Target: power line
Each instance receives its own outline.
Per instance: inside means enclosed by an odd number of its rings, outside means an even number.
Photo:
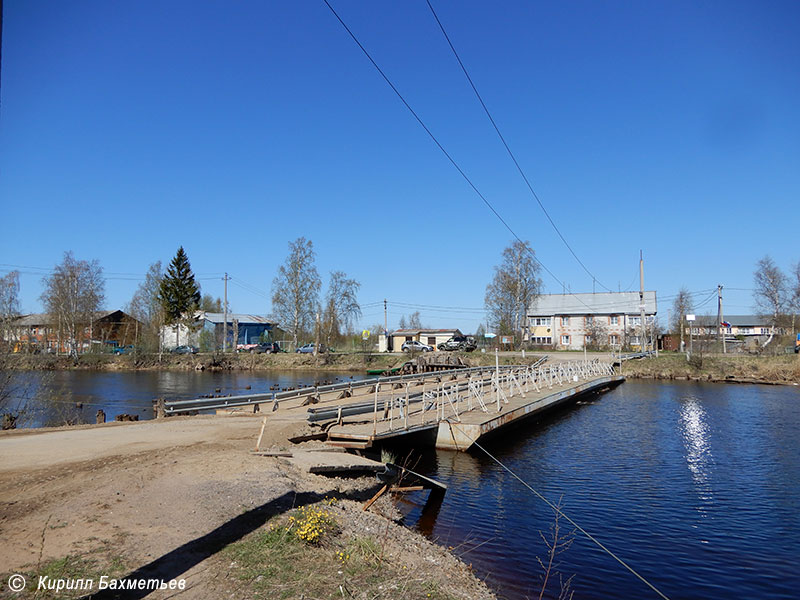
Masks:
[[[477,98],[498,136],[529,190],[558,236],[578,263],[589,276],[601,287],[610,292],[612,291],[600,282],[581,260],[567,241],[551,217],[533,188],[529,180],[501,132],[496,122],[473,81],[430,1],[425,0],[443,35]]]
[[[566,286],[535,254],[521,239],[489,201],[485,197],[455,160],[448,152],[395,86],[355,35],[331,5],[329,0],[323,0],[327,7],[385,81],[423,129],[448,160],[472,189],[515,239],[520,242],[536,263],[540,265],[551,277],[562,286]],[[577,300],[586,307],[590,307],[576,296]]]
[[[624,567],[664,600],[669,600],[668,597],[613,552],[562,511],[559,505],[554,504],[493,455],[485,448],[478,443],[474,438],[471,442],[491,459],[518,481],[559,515],[565,519],[590,540]],[[462,434],[467,435],[456,423],[448,422],[449,427],[455,427],[460,430]]]

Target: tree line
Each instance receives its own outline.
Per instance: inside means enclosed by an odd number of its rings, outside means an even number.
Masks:
[[[341,270],[329,273],[325,295],[321,297],[322,282],[315,264],[315,254],[312,242],[302,237],[289,243],[289,253],[272,283],[272,312],[269,316],[291,337],[294,343],[311,336],[329,346],[340,341],[343,335],[350,333],[362,313],[357,297],[361,284]],[[163,345],[161,337],[165,326],[183,326],[193,329],[196,311],[222,313],[226,308],[221,299],[202,293],[186,252],[181,245],[165,270],[160,260],[152,264],[124,310],[144,325],[138,341],[143,351],[159,351]],[[43,289],[40,299],[56,334],[72,355],[78,354],[87,337],[91,339],[92,324],[105,302],[105,281],[102,268],[97,260],[78,260],[70,250],[51,273],[42,279]],[[13,271],[0,278],[0,325],[4,340],[14,339],[14,322],[21,314],[19,300],[19,272]]]
[[[784,329],[790,331],[793,336],[798,329],[800,313],[800,261],[792,264],[788,272],[784,272],[768,254],[757,262],[753,274],[753,282],[752,295],[756,314],[764,318],[771,331],[769,342],[777,330]],[[694,312],[692,294],[683,286],[673,300],[671,330],[680,337],[682,349],[684,345],[684,333],[688,325],[686,315]]]

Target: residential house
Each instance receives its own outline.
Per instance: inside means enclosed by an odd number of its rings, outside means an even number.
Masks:
[[[56,319],[47,313],[22,315],[14,320],[5,335],[6,341],[13,344],[15,351],[43,351],[56,353],[69,352],[68,340],[64,337]],[[122,346],[136,343],[143,324],[132,316],[120,310],[97,312],[91,323],[85,325],[78,339],[78,352],[87,352],[91,346]]]
[[[555,349],[578,350],[593,344],[618,348],[625,346],[640,347],[641,313],[639,292],[604,292],[602,293],[552,294],[539,296],[529,307],[525,340],[532,345],[551,347]],[[652,329],[657,311],[656,291],[644,291],[645,320],[648,331],[648,345],[652,343]],[[592,334],[603,339],[591,340]]]
[[[210,350],[223,348],[223,333],[226,314],[197,311],[194,316],[194,323],[190,328],[185,324],[176,324],[162,327],[162,344],[164,348],[174,348],[181,345],[205,346]],[[234,346],[238,349],[249,349],[263,341],[272,341],[271,333],[276,324],[271,321],[266,317],[260,315],[227,313],[227,345],[229,349],[234,347],[233,338],[235,330],[237,338]]]
[[[770,317],[756,315],[728,315],[723,318],[722,327],[722,332],[727,339],[739,337],[750,338],[768,338],[771,333]],[[695,321],[687,326],[685,333],[700,337],[712,337],[718,335],[716,316],[697,316]],[[777,327],[774,333],[779,336],[786,333],[785,328]]]

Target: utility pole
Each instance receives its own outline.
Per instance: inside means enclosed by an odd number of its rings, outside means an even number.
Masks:
[[[725,334],[723,330],[722,323],[724,319],[723,308],[722,290],[723,286],[718,284],[718,337],[721,338],[723,354],[727,353],[726,352],[726,347]]]
[[[388,300],[384,299],[384,329],[385,351],[390,352],[390,348],[388,332],[388,318],[387,305],[387,301]]]
[[[227,353],[227,324],[228,310],[227,287],[227,283],[229,279],[227,272],[225,272],[223,277],[224,285],[224,303],[223,308],[224,312],[223,327],[223,353]]]
[[[313,355],[316,356],[320,353],[320,314],[319,309],[316,311],[315,342]]]
[[[641,329],[642,336],[641,339],[641,348],[642,352],[646,352],[646,334],[645,311],[644,288],[643,261],[643,255],[640,249],[640,307]]]

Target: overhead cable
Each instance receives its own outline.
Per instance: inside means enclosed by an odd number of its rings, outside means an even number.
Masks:
[[[428,6],[441,31],[460,67],[500,140],[524,181],[531,194],[536,201],[554,230],[563,243],[584,271],[601,287],[610,292],[613,290],[603,285],[581,260],[567,241],[553,220],[540,199],[511,149],[473,81],[430,1],[426,0]]]
[[[348,26],[334,9],[328,0],[323,0],[327,7],[385,81],[418,123],[425,131],[434,143],[472,189],[489,209],[512,235],[528,252],[534,261],[538,264],[557,282],[563,287],[565,285],[535,254],[521,239],[501,215],[481,192],[420,117],[388,77]],[[581,299],[575,296],[580,303],[589,308]]]

